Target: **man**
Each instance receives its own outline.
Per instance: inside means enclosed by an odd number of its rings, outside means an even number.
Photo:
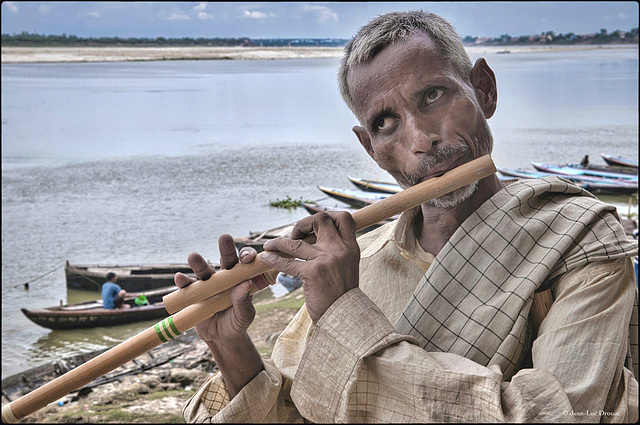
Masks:
[[[101,292],[103,303],[103,309],[112,309],[121,308],[123,304],[124,297],[126,296],[126,290],[122,289],[116,282],[117,278],[116,274],[112,272],[109,272],[106,277],[107,281],[102,285]]]
[[[627,240],[614,210],[565,180],[552,178],[502,184],[494,175],[402,214],[398,220],[355,240],[353,219],[347,214],[317,214],[299,221],[289,237],[267,242],[262,259],[269,266],[302,279],[306,303],[276,342],[271,359],[261,358],[245,332],[255,314],[248,292],[252,282],[244,282],[232,290],[233,307],[196,326],[197,335],[208,344],[222,372],[203,385],[184,407],[186,420],[220,422],[414,422],[637,421],[638,413],[637,352],[629,356],[629,323],[637,323],[636,290],[630,258],[637,254],[637,243]],[[363,27],[345,49],[339,73],[341,94],[362,125],[353,130],[370,156],[407,188],[492,151],[492,137],[487,123],[497,106],[496,76],[483,58],[472,64],[451,25],[438,16],[422,12],[384,14]],[[535,336],[529,317],[534,293],[551,287],[555,300]],[[219,241],[223,267],[238,262],[230,236],[224,235]],[[201,280],[213,273],[202,257],[192,253],[188,260]],[[300,239],[308,233],[315,233],[318,241],[311,246]],[[240,261],[250,262],[256,253],[241,250]],[[178,274],[175,283],[182,288],[193,280]]]

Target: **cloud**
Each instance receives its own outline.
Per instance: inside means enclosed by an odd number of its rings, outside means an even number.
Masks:
[[[273,12],[267,13],[262,12],[257,10],[253,11],[246,9],[243,12],[243,17],[253,19],[260,19],[273,18],[278,16]]]
[[[207,7],[207,3],[205,2],[200,2],[199,4],[193,7],[193,10],[198,11],[205,11],[205,10]]]
[[[4,4],[10,11],[14,13],[18,13],[19,9],[17,5],[13,2],[9,1],[7,2],[3,2],[3,6]]]
[[[101,18],[101,14],[99,12],[95,11],[90,11],[85,14],[88,16],[94,18]]]
[[[202,2],[197,5],[193,7],[193,10],[198,13],[197,14],[198,19],[203,20],[209,20],[214,19],[214,15],[210,13],[205,11],[207,7],[207,3],[203,2]]]
[[[267,17],[268,16],[264,13],[259,11],[254,11],[244,10],[243,12],[243,16],[248,18],[255,19],[263,19]]]
[[[303,10],[308,13],[315,15],[317,22],[321,24],[325,24],[333,22],[336,23],[339,21],[338,15],[331,9],[325,6],[313,5],[304,5]]]

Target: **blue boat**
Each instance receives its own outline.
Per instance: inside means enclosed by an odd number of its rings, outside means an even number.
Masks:
[[[634,159],[626,158],[618,156],[614,156],[605,154],[600,154],[606,163],[612,166],[620,166],[633,168],[638,169],[638,160]]]
[[[620,182],[596,177],[582,176],[560,175],[542,172],[522,170],[515,170],[507,168],[498,168],[499,173],[504,176],[521,178],[526,179],[531,179],[552,176],[560,177],[571,181],[578,186],[583,188],[591,192],[599,192],[620,195],[625,194],[635,194],[638,190],[638,186],[637,182]]]
[[[575,176],[588,176],[605,178],[613,180],[632,181],[637,183],[638,179],[637,175],[621,173],[610,172],[565,166],[557,166],[539,163],[537,162],[532,162],[533,167],[540,171],[553,174]]]
[[[386,182],[375,180],[369,180],[361,178],[353,177],[349,176],[348,179],[359,189],[363,191],[370,192],[387,193],[394,194],[403,190],[398,184],[394,183]]]

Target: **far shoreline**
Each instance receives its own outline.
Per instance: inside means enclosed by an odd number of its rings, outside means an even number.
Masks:
[[[181,60],[268,60],[291,59],[326,58],[341,58],[343,51],[343,47],[2,47],[1,63],[6,64],[41,63],[108,62]],[[599,50],[606,49],[638,49],[638,44],[604,44],[600,45],[588,44],[578,45],[532,45],[464,46],[468,53],[473,55],[518,53]]]

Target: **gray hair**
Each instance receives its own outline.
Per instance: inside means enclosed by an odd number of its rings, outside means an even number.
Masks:
[[[361,28],[353,38],[345,47],[338,73],[338,81],[341,94],[348,107],[360,118],[356,109],[354,100],[349,90],[347,79],[349,71],[352,66],[366,63],[371,60],[387,46],[397,42],[406,40],[409,36],[418,31],[422,31],[432,38],[444,60],[449,62],[462,79],[468,80],[473,66],[457,32],[448,21],[437,15],[418,10],[407,12],[392,12],[378,16]]]

